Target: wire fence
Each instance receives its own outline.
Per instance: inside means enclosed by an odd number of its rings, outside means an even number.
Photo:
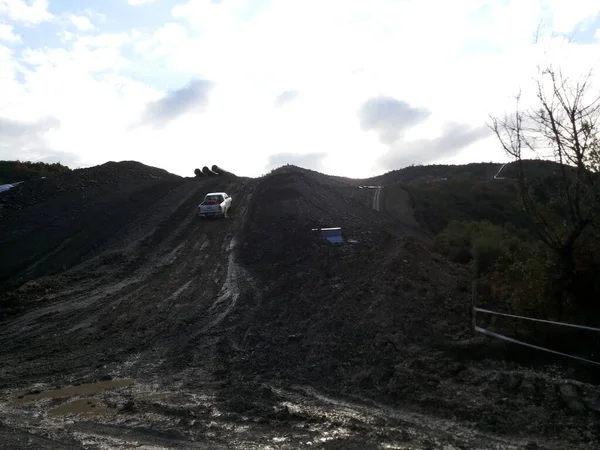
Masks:
[[[591,331],[600,332],[600,328],[562,322],[534,318],[499,312],[477,307],[478,296],[477,291],[476,284],[473,282],[472,309],[472,322],[474,331],[500,339],[505,341],[554,354],[567,357],[584,362],[600,366],[600,362],[595,361],[585,358],[565,353],[528,343],[482,328],[477,325],[477,312],[536,322]]]

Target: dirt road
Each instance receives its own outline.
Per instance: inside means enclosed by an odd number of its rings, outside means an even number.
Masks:
[[[374,189],[373,205],[373,209],[377,211],[380,211],[380,199],[382,187],[378,187]]]

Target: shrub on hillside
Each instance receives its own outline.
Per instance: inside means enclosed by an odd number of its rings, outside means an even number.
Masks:
[[[30,162],[20,161],[0,161],[0,184],[24,181],[31,179],[72,171],[70,168],[59,163]]]
[[[505,265],[510,262],[512,257],[523,245],[523,239],[519,236],[520,232],[509,226],[504,227],[495,225],[488,221],[451,221],[447,227],[436,237],[437,250],[455,262],[464,263],[472,262],[477,275],[488,273],[498,264]]]
[[[500,226],[510,223],[525,229],[528,225],[527,217],[521,210],[516,201],[516,188],[512,182],[483,183],[483,182],[459,180],[450,180],[447,182],[416,185],[417,184],[406,184],[402,185],[410,194],[415,212],[415,217],[421,226],[437,234],[447,227],[451,221],[480,221],[484,220]]]
[[[475,273],[476,276],[481,276],[490,272],[499,264],[510,258],[510,252],[505,241],[495,239],[491,236],[481,235],[480,236],[476,236],[472,239],[470,252],[472,256]]]
[[[452,221],[436,238],[436,247],[438,251],[456,262],[467,263],[471,261],[472,257],[470,249],[473,229],[476,222],[472,221]]]
[[[499,226],[486,221],[453,221],[436,237],[436,246],[440,252],[455,262],[470,264],[475,279],[483,281],[490,287],[489,300],[496,304],[506,305],[510,311],[520,314],[540,316],[542,312],[546,315],[547,282],[549,274],[548,256],[542,246],[526,239],[527,235],[511,226]]]
[[[541,245],[522,242],[524,246],[518,254],[514,254],[510,261],[500,270],[493,271],[489,275],[492,299],[505,303],[510,311],[515,314],[532,317],[550,317],[555,315],[548,301],[548,281],[550,273],[548,262],[547,253]]]
[[[576,269],[572,278],[566,281],[561,278],[564,274],[552,251],[540,241],[531,238],[529,234],[510,225],[502,226],[495,225],[487,221],[452,221],[436,238],[436,249],[455,263],[469,264],[475,279],[485,283],[489,288],[488,300],[496,305],[505,306],[515,314],[544,318],[569,319],[580,322],[592,314],[600,313],[600,303],[596,300],[600,291],[600,240],[590,231],[577,247],[574,254]],[[556,287],[557,282],[569,288],[558,291]],[[557,297],[559,291],[561,296]]]

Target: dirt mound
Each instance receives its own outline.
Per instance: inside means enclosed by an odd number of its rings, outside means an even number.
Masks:
[[[125,182],[138,182],[146,180],[172,180],[181,178],[164,170],[152,167],[133,161],[124,161],[122,162],[110,162],[89,168],[75,170],[43,178],[32,180],[21,184],[0,196],[0,218],[14,210],[18,210],[37,203],[46,201],[67,192],[80,192],[90,188],[111,185],[118,189],[118,185]]]
[[[543,433],[550,422],[567,434],[576,435],[581,425],[595,420],[593,410],[586,407],[578,418],[567,418],[560,395],[541,398],[532,408],[537,419],[531,419],[531,409],[517,417],[517,412],[527,402],[519,395],[508,394],[512,387],[496,389],[494,372],[474,358],[471,371],[465,372],[467,366],[457,361],[455,346],[468,349],[474,341],[469,316],[470,298],[469,277],[464,269],[441,259],[414,237],[408,236],[391,214],[380,214],[344,194],[345,189],[336,182],[329,184],[305,171],[286,170],[266,177],[257,185],[247,224],[241,235],[241,261],[260,284],[234,314],[238,324],[237,337],[221,348],[222,356],[239,375],[238,383],[253,376],[268,380],[279,380],[285,385],[297,383],[319,386],[339,394],[377,398],[387,403],[411,407],[448,418],[460,417],[485,429],[513,433]],[[312,227],[341,226],[345,238],[358,240],[357,244],[336,247],[309,232]],[[486,399],[470,393],[485,386]],[[535,379],[544,389],[553,390],[553,384]],[[517,431],[512,426],[515,420],[524,425]],[[510,373],[510,365],[495,366]],[[589,387],[592,398],[597,391]]]
[[[223,448],[250,448],[257,442],[270,445],[283,435],[296,435],[288,448],[302,448],[338,433],[356,444],[341,448],[369,448],[434,435],[434,442],[471,442],[465,437],[449,436],[457,429],[447,421],[456,420],[474,428],[514,435],[561,433],[556,439],[586,444],[598,439],[594,413],[599,391],[592,385],[568,381],[562,372],[535,372],[511,363],[490,360],[488,346],[478,346],[470,331],[468,273],[431,252],[424,237],[398,220],[408,209],[403,193],[382,194],[383,210],[373,210],[373,192],[358,189],[355,182],[289,167],[257,180],[226,176],[185,179],[135,163],[111,163],[27,184],[4,199],[0,260],[3,320],[0,324],[0,420],[21,432],[41,429],[63,441],[92,439],[99,446],[125,436],[149,444],[193,446],[192,441],[216,443],[215,436],[226,436],[235,442]],[[233,196],[233,210],[229,220],[200,220],[194,211],[205,192],[224,191]],[[91,398],[53,398],[63,392],[109,379],[126,379],[128,384],[108,393],[90,393]],[[90,410],[93,405],[110,417],[67,420],[51,418],[51,414],[75,407]],[[311,228],[340,226],[347,243],[336,247],[316,235]],[[293,384],[307,384],[335,394],[330,398]],[[389,406],[365,407],[364,397],[379,400]],[[253,430],[254,436],[243,435],[230,430]],[[422,412],[424,420],[399,409]],[[407,422],[420,431],[407,433]],[[361,398],[362,407],[347,402]]]
[[[245,198],[251,188],[246,180],[232,176],[201,180],[176,177],[154,169],[130,172],[131,165],[118,163],[116,169],[110,165],[85,172],[77,181],[54,179],[54,184],[63,191],[43,202],[23,203],[18,211],[2,218],[2,249],[0,261],[5,292],[0,303],[3,322],[0,327],[0,339],[9,344],[0,349],[0,380],[13,386],[35,380],[66,380],[75,372],[82,377],[96,377],[99,371],[126,370],[141,377],[137,364],[124,364],[132,359],[144,367],[165,360],[161,372],[166,380],[197,356],[190,352],[205,335],[201,330],[215,328],[227,315],[228,309],[238,296],[237,285],[242,283],[234,262],[230,260],[236,226],[243,221]],[[231,219],[219,221],[198,219],[195,209],[206,193],[216,190],[229,192],[235,199]],[[114,183],[87,184],[82,190],[72,189],[91,173],[104,173],[107,167]]]
[[[386,219],[376,212],[335,192],[335,188],[322,184],[305,172],[275,174],[263,180],[257,187],[247,226],[243,231],[241,259],[252,273],[261,281],[262,294],[253,315],[240,319],[248,324],[244,340],[260,347],[267,344],[268,352],[258,352],[252,362],[259,368],[271,368],[275,371],[288,370],[312,381],[328,379],[338,383],[356,376],[359,383],[359,371],[365,370],[365,377],[375,376],[369,367],[374,359],[393,355],[396,348],[403,348],[415,341],[433,342],[451,335],[456,338],[468,334],[467,300],[465,293],[466,279],[463,271],[442,261],[412,238],[390,228]],[[342,226],[344,237],[359,243],[335,247],[311,233],[312,227]],[[453,318],[462,317],[454,328],[441,327],[438,320],[446,322],[449,314]],[[306,363],[298,368],[298,358]]]
[[[43,179],[28,181],[0,195],[0,218],[3,232],[0,238],[0,291],[6,291],[34,278],[60,273],[105,251],[119,251],[150,233],[158,224],[192,194],[194,189],[208,182],[182,178],[164,171],[135,162],[110,162],[100,166],[78,170]]]

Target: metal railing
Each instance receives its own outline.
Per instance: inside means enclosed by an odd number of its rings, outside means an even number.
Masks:
[[[532,344],[503,335],[481,327],[477,326],[477,312],[481,313],[501,316],[525,320],[542,323],[585,330],[600,332],[600,328],[562,322],[534,318],[499,312],[477,307],[477,293],[476,284],[473,282],[472,309],[472,322],[474,331],[500,339],[509,342],[542,351],[567,357],[584,362],[600,366],[600,362],[550,349]]]

